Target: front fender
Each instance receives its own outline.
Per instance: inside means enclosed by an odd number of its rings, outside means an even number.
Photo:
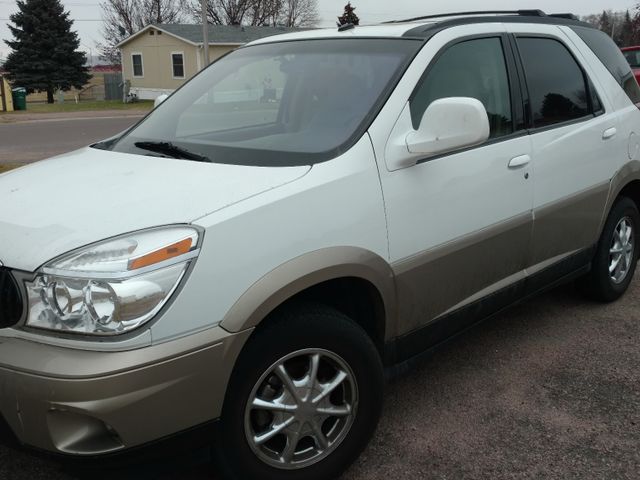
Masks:
[[[368,281],[376,287],[384,303],[387,336],[393,336],[393,328],[396,312],[396,299],[394,275],[390,266],[383,258],[370,251],[355,247],[330,247],[305,254],[291,260],[274,269],[254,283],[236,302],[222,320],[221,326],[232,333],[255,327],[271,312],[282,303],[308,288],[326,281],[348,277],[360,278]]]

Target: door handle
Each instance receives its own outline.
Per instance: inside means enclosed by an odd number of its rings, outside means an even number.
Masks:
[[[531,157],[528,155],[522,155],[512,159],[509,163],[508,167],[511,169],[515,169],[527,165],[531,162]]]
[[[607,140],[613,138],[617,133],[617,129],[614,127],[608,129],[603,132],[603,140]]]

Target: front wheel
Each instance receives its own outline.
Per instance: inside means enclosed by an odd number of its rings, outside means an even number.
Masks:
[[[255,333],[241,354],[229,385],[221,422],[221,437],[216,447],[217,457],[227,478],[245,479],[260,478],[296,480],[331,479],[343,472],[358,456],[374,432],[380,415],[383,390],[383,372],[380,357],[372,341],[362,329],[341,313],[327,307],[309,305],[286,309],[270,324]]]
[[[634,276],[638,259],[639,250],[637,242],[638,229],[640,225],[640,216],[637,206],[630,198],[620,197],[615,203],[605,224],[592,265],[592,270],[582,281],[582,285],[588,294],[597,300],[605,302],[612,302],[621,297],[627,290]]]

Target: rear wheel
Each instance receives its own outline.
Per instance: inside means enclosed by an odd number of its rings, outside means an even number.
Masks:
[[[621,196],[615,203],[605,224],[592,265],[592,271],[582,280],[582,285],[588,294],[599,301],[610,302],[617,300],[626,292],[633,278],[637,264],[639,250],[637,242],[638,229],[640,225],[640,215],[637,207],[631,199]]]
[[[330,479],[336,477],[354,461],[372,436],[380,415],[383,390],[383,371],[379,355],[372,341],[362,329],[341,313],[323,306],[299,306],[282,312],[273,322],[254,334],[239,359],[228,388],[221,423],[221,437],[216,449],[223,472],[228,478],[245,479],[260,478],[296,480]]]

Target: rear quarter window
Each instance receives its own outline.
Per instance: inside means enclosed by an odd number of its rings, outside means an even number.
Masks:
[[[632,102],[637,105],[640,104],[640,89],[629,64],[624,55],[609,36],[605,33],[599,30],[585,27],[572,27],[573,31],[582,39],[609,71],[623,89]]]

